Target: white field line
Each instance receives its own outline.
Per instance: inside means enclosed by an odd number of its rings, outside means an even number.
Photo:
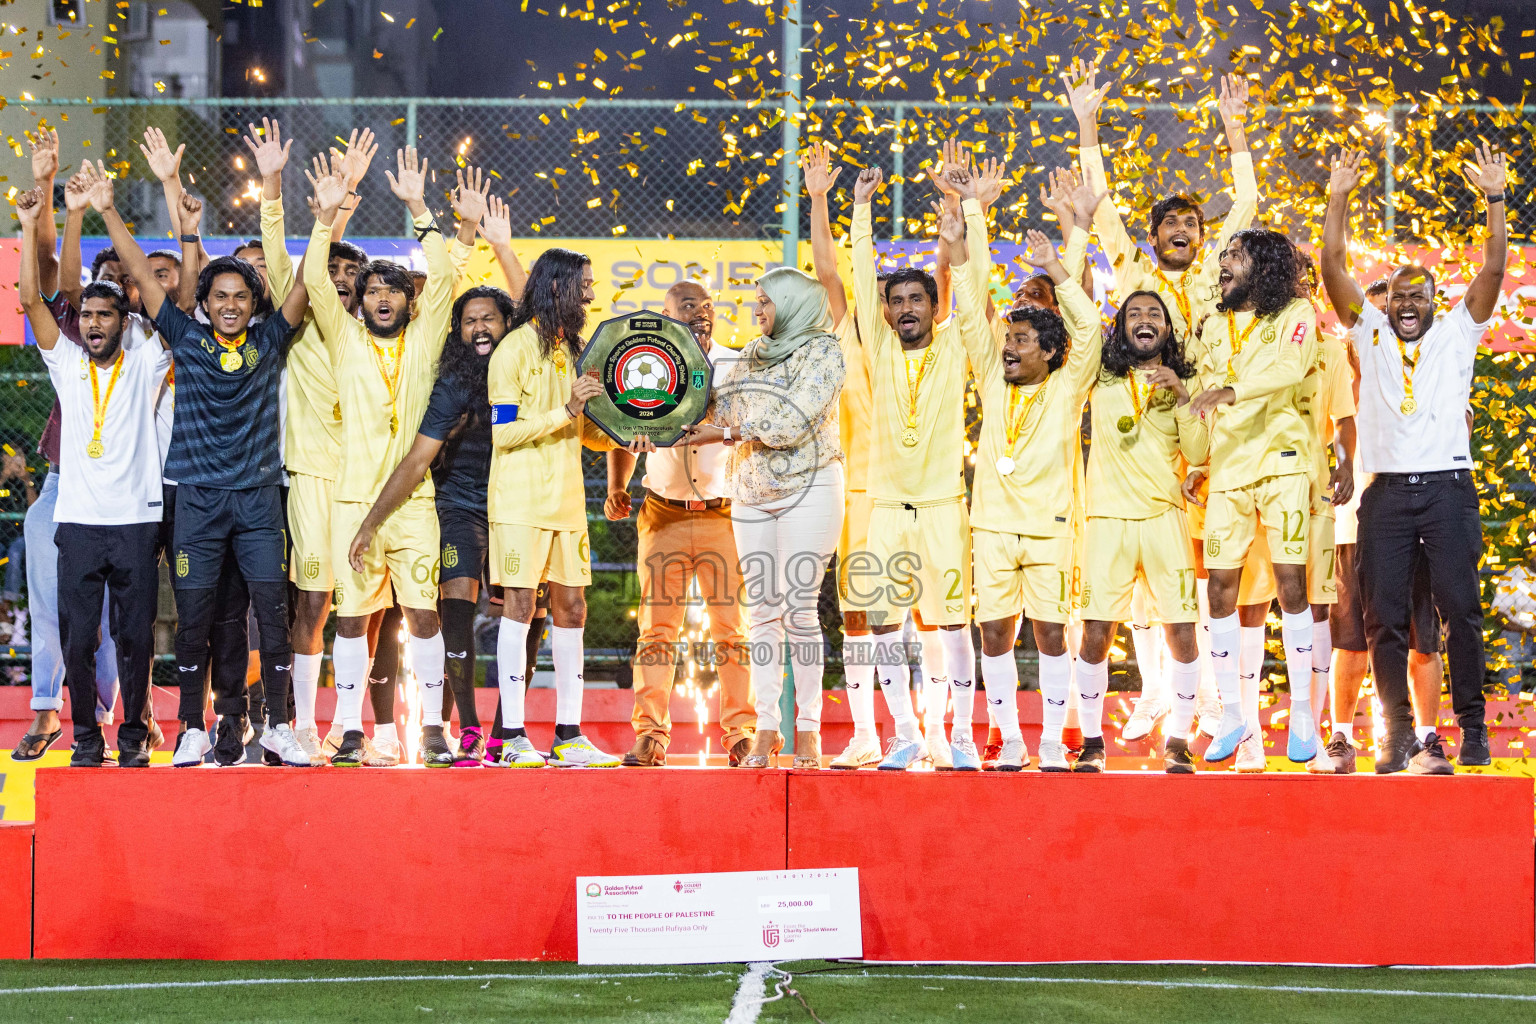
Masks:
[[[413,975],[219,979],[196,981],[172,981],[112,984],[40,986],[0,989],[0,996],[31,994],[63,994],[92,992],[143,991],[284,985],[357,984],[393,982],[512,981],[566,981],[621,980],[631,978],[701,978],[735,975],[728,971],[713,971],[693,973],[657,971],[652,972],[556,974],[520,973],[482,973],[462,975]]]
[[[1054,984],[1145,987],[1165,989],[1198,989],[1270,992],[1286,994],[1312,994],[1493,1000],[1497,1001],[1536,1002],[1536,995],[1465,992],[1444,992],[1417,990],[1378,989],[1308,986],[1265,985],[1240,983],[1164,981],[1157,980],[1105,979],[1023,976],[1017,977],[952,974],[842,974],[835,972],[818,973],[814,976],[819,980],[878,980],[884,978],[1026,984]]]
[[[765,978],[773,966],[768,962],[752,962],[743,974],[735,994],[730,1012],[724,1024],[754,1024],[759,1019],[765,1000]]]

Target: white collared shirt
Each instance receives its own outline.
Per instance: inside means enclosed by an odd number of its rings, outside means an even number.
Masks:
[[[1428,331],[1418,342],[1405,344],[1410,356],[1417,350],[1416,368],[1411,375],[1417,410],[1409,415],[1400,410],[1405,397],[1402,360],[1397,337],[1384,313],[1367,303],[1348,336],[1359,357],[1361,376],[1357,420],[1359,473],[1424,473],[1451,470],[1469,470],[1473,467],[1466,421],[1475,356],[1489,322],[1475,323],[1462,300],[1449,310],[1436,316]]]
[[[723,444],[691,446],[680,443],[647,455],[642,485],[645,489],[665,498],[677,501],[706,501],[725,497],[727,493],[726,474],[730,450]],[[706,354],[711,360],[711,384],[720,379],[732,360],[740,357],[729,350],[722,351],[720,345],[712,345]]]

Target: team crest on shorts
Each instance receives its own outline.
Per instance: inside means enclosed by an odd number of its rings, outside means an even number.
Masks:
[[[456,546],[452,544],[447,544],[443,546],[441,561],[443,568],[452,568],[458,565],[458,552]]]
[[[1207,538],[1206,545],[1206,552],[1208,556],[1217,556],[1220,552],[1220,543],[1219,539],[1213,538]]]
[[[188,575],[190,568],[188,555],[183,551],[178,551],[176,558],[176,570],[178,577],[185,577]]]
[[[520,570],[521,562],[520,555],[515,552],[508,552],[504,557],[504,570],[507,574],[515,576]]]
[[[313,580],[317,579],[320,571],[320,565],[317,555],[311,554],[305,557],[302,569],[304,577],[308,580]]]

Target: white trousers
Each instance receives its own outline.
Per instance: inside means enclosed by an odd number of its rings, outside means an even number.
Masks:
[[[787,644],[796,697],[796,730],[819,732],[826,642],[819,621],[818,600],[825,573],[840,536],[844,512],[844,475],[840,461],[820,471],[811,485],[792,496],[764,505],[732,503],[732,521],[742,576],[742,597],[750,624],[748,649],[751,660],[758,730],[780,730],[779,702],[783,687],[783,655]]]

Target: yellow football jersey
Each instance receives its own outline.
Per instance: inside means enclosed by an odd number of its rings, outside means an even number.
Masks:
[[[1201,465],[1207,457],[1209,438],[1205,422],[1178,405],[1173,391],[1163,388],[1151,391],[1146,372],[1133,369],[1125,378],[1096,378],[1090,396],[1092,442],[1087,471],[1087,516],[1135,520],[1149,519],[1163,515],[1170,507],[1181,510],[1185,507],[1181,489],[1185,465]],[[1184,382],[1192,397],[1201,390],[1197,377]]]
[[[1206,321],[1201,339],[1205,350],[1201,384],[1206,388],[1231,387],[1236,395],[1236,404],[1216,406],[1210,425],[1210,491],[1243,488],[1265,478],[1299,473],[1312,474],[1312,433],[1299,408],[1300,388],[1315,357],[1316,311],[1309,300],[1297,298],[1273,317],[1257,318],[1250,312],[1211,315]]]
[[[834,328],[842,350],[845,366],[845,379],[839,398],[839,419],[840,439],[845,458],[845,489],[851,492],[868,490],[870,458],[869,432],[873,421],[873,410],[870,380],[863,348],[857,333],[854,305],[850,299],[847,312]]]
[[[1133,240],[1112,201],[1107,198],[1094,213],[1094,228],[1113,269],[1115,281],[1114,302],[1120,306],[1128,295],[1137,290],[1158,291],[1169,308],[1178,336],[1186,341],[1214,311],[1219,298],[1219,257],[1234,234],[1250,225],[1257,209],[1258,193],[1251,155],[1245,152],[1232,154],[1234,201],[1215,240],[1195,262],[1177,275],[1161,271],[1156,262]],[[1085,178],[1096,191],[1106,190],[1107,184],[1102,148],[1095,146],[1081,149],[1080,162]]]
[[[1312,451],[1312,469],[1315,495],[1327,492],[1331,473],[1329,447],[1333,442],[1337,421],[1355,416],[1357,410],[1353,392],[1353,373],[1349,365],[1344,341],[1335,335],[1319,332],[1314,363],[1308,370],[1300,390],[1300,410],[1315,441]]]
[[[342,442],[335,501],[373,503],[383,485],[412,445],[436,377],[437,362],[447,336],[455,281],[454,264],[442,234],[434,229],[424,236],[421,243],[428,267],[428,278],[414,316],[401,337],[378,346],[361,321],[346,312],[327,272],[331,228],[317,220],[311,235],[303,270],[315,322],[330,354],[342,416]],[[412,492],[415,497],[430,497],[434,494],[430,475]],[[414,219],[418,232],[434,224],[429,212]]]
[[[581,446],[606,451],[616,445],[584,415],[573,419],[566,408],[576,371],[574,356],[564,347],[544,356],[535,326],[530,322],[506,335],[493,353],[488,370],[488,395],[492,410],[493,451],[489,483],[488,518],[493,523],[528,525],[555,531],[585,530],[587,524]]]

